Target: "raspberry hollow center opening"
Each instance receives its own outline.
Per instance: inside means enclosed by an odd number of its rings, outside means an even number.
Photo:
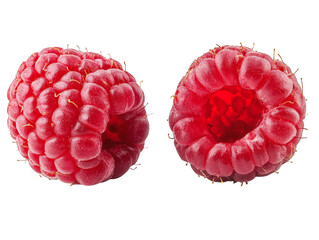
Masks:
[[[106,149],[121,142],[121,135],[123,135],[122,132],[125,126],[125,122],[120,116],[114,115],[110,115],[109,121],[106,130],[102,133],[103,147],[101,148]]]
[[[259,101],[254,91],[244,89],[238,86],[227,86],[215,92],[210,95],[207,103],[204,108],[204,120],[208,127],[210,132],[218,142],[234,142],[239,139],[240,139],[257,127],[261,120],[265,108]]]

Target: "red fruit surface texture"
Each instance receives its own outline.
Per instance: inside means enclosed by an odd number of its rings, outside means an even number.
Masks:
[[[251,180],[258,176],[265,176],[275,171],[284,163],[291,159],[302,136],[306,107],[305,99],[302,90],[290,68],[286,64],[267,55],[243,46],[222,46],[209,51],[194,61],[189,68],[186,74],[178,84],[169,118],[169,125],[174,134],[174,143],[177,151],[182,160],[190,163],[192,168],[197,174],[214,181],[221,182],[225,181],[246,182]]]
[[[97,53],[51,47],[31,55],[20,67],[8,90],[7,95],[9,102],[7,110],[8,114],[8,125],[11,135],[16,141],[20,152],[28,161],[31,167],[37,172],[51,179],[59,179],[64,182],[74,184],[93,185],[111,179],[120,177],[127,172],[130,167],[135,164],[143,147],[149,131],[149,125],[144,105],[144,93],[132,75],[122,68],[121,64],[113,59],[108,59]]]

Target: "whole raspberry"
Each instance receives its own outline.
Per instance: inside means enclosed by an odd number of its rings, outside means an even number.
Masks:
[[[295,76],[286,64],[267,55],[242,46],[222,46],[211,50],[200,57],[192,63],[187,73],[180,82],[174,97],[174,102],[170,114],[169,123],[174,135],[176,149],[182,159],[190,163],[193,170],[198,174],[213,181],[223,181],[246,182],[251,180],[258,176],[265,176],[275,171],[292,157],[301,138],[304,125],[303,120],[305,116],[305,98]]]
[[[56,47],[44,48],[41,52],[32,54],[19,68],[16,77],[9,87],[7,95],[9,102],[7,111],[9,116],[8,121],[11,136],[15,139],[20,152],[28,161],[31,167],[37,172],[51,179],[59,179],[64,182],[76,184],[91,185],[122,176],[137,160],[142,149],[149,130],[149,125],[144,107],[144,94],[134,77],[123,69],[120,63],[112,59],[107,59],[100,54],[89,52],[83,52],[72,49],[64,49]]]

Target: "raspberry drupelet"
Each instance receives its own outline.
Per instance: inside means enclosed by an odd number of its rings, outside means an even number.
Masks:
[[[222,46],[209,51],[194,61],[185,75],[181,80],[177,88],[169,118],[170,127],[174,134],[174,142],[177,151],[182,160],[190,163],[193,170],[198,174],[213,181],[224,182],[224,181],[247,182],[258,176],[265,176],[276,171],[295,154],[296,147],[302,136],[306,107],[302,89],[298,83],[294,74],[284,62],[274,59],[267,55],[243,46]]]
[[[23,157],[27,159],[31,167],[37,172],[51,179],[59,179],[64,182],[75,184],[92,185],[122,176],[133,165],[137,162],[140,153],[143,149],[149,130],[149,125],[144,105],[144,93],[132,75],[122,68],[120,63],[111,58],[107,59],[100,54],[91,52],[83,52],[73,49],[64,49],[57,47],[50,47],[31,55],[19,68],[15,78],[8,90],[8,125],[11,135],[16,141],[19,150]]]

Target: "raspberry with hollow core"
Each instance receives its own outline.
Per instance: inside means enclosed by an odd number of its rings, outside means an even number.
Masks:
[[[149,131],[149,125],[144,106],[144,93],[132,75],[122,68],[121,64],[113,59],[108,59],[97,53],[89,52],[83,52],[72,49],[64,49],[57,47],[52,47],[33,54],[20,66],[14,80],[9,87],[7,95],[9,102],[7,110],[9,117],[7,121],[11,136],[15,139],[20,152],[28,161],[31,167],[37,172],[51,179],[59,179],[64,182],[76,184],[91,185],[122,176],[137,161]]]
[[[186,74],[181,80],[174,96],[173,106],[170,113],[169,120],[170,127],[174,134],[174,141],[176,149],[181,159],[190,163],[192,168],[197,174],[214,181],[222,181],[247,182],[258,176],[265,176],[275,171],[293,156],[303,133],[306,105],[302,90],[290,68],[284,62],[273,59],[267,55],[243,46],[222,46],[209,51],[194,61]]]

